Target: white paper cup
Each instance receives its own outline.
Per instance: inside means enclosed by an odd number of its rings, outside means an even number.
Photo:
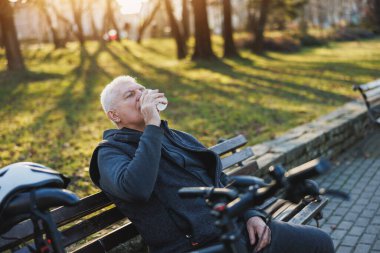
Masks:
[[[166,109],[167,107],[168,101],[166,97],[162,97],[166,100],[166,103],[158,103],[157,102],[156,107],[158,111],[162,111]],[[148,93],[152,91],[151,89],[147,89],[148,91]]]

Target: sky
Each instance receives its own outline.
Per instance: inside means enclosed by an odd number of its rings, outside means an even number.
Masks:
[[[148,0],[117,0],[118,3],[121,7],[121,13],[124,14],[135,14],[140,12],[141,10],[142,5],[144,2],[148,2]]]

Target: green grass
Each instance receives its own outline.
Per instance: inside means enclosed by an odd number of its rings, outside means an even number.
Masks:
[[[206,145],[212,145],[221,137],[229,137],[241,132],[247,136],[251,145],[274,137],[293,127],[312,120],[332,110],[357,96],[351,89],[352,84],[367,82],[380,77],[380,39],[355,42],[333,43],[321,48],[310,48],[294,54],[268,53],[263,56],[256,56],[247,51],[241,51],[241,58],[220,60],[209,62],[192,62],[188,59],[180,61],[175,59],[174,41],[168,39],[144,41],[142,45],[127,41],[120,44],[114,43],[103,46],[89,41],[83,49],[74,42],[65,49],[54,50],[49,46],[23,48],[23,52],[29,71],[24,73],[6,73],[5,51],[0,50],[0,167],[19,161],[34,161],[50,166],[70,176],[74,180],[70,188],[82,196],[96,191],[88,178],[88,164],[93,149],[100,140],[103,130],[114,126],[106,119],[99,102],[99,94],[105,84],[118,75],[126,74],[134,76],[146,87],[158,88],[166,93],[170,103],[167,110],[161,116],[169,121],[171,126],[191,133],[197,137]],[[221,40],[214,37],[214,51],[221,55]]]

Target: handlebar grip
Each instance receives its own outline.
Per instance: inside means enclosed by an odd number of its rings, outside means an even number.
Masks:
[[[227,198],[231,200],[235,199],[238,195],[238,194],[235,190],[224,188],[204,187],[183,187],[185,188],[181,188],[178,192],[179,196],[183,198],[195,198],[199,197],[208,198]]]
[[[331,167],[331,166],[328,160],[321,158],[317,159],[315,159],[302,165],[292,169],[285,173],[286,181],[290,183],[291,184],[297,183],[316,176],[326,173]]]
[[[212,192],[214,188],[212,187],[183,187],[185,188],[181,188],[178,192],[179,196],[183,198],[192,198],[203,197],[207,196]]]
[[[236,176],[230,176],[229,179],[229,183],[232,183],[233,187],[235,185],[239,187],[246,187],[253,186],[258,185],[256,186],[263,187],[268,186],[268,184],[264,182],[264,180],[260,178],[252,176],[243,175],[240,175]]]

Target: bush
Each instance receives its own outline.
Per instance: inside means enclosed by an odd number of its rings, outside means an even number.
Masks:
[[[318,46],[322,46],[326,44],[326,41],[318,38],[311,35],[304,35],[306,36],[299,37],[300,42],[302,46],[309,47]]]
[[[296,52],[300,50],[301,46],[301,45],[300,41],[294,38],[287,36],[279,36],[281,37],[267,38],[265,39],[264,46],[264,50],[274,51],[283,52]]]
[[[331,36],[331,39],[337,41],[351,41],[355,40],[371,38],[375,37],[374,33],[366,29],[357,27],[346,27],[342,28],[337,28]]]

